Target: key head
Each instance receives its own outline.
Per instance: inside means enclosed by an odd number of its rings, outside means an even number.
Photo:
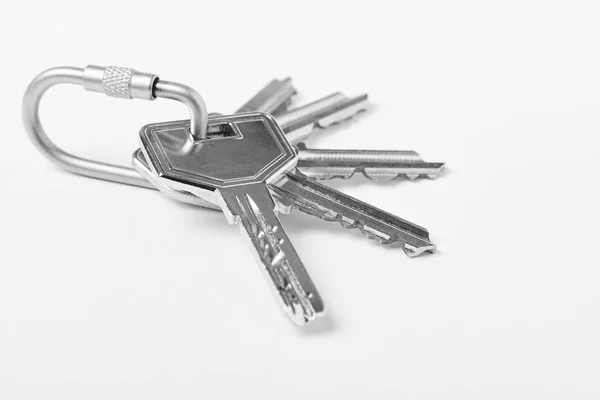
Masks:
[[[179,121],[147,125],[140,131],[140,140],[141,148],[153,172],[159,178],[213,191],[224,188],[262,182],[268,183],[285,172],[294,168],[297,162],[297,155],[274,118],[267,113],[248,113],[209,118],[207,139],[194,140],[189,133],[189,121]]]

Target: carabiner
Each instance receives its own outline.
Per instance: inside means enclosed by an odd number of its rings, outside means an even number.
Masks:
[[[195,139],[201,139],[206,137],[208,115],[206,106],[201,96],[193,89],[185,85],[159,80],[157,75],[145,73],[122,67],[102,67],[90,65],[85,68],[69,67],[58,67],[49,69],[36,76],[26,90],[22,105],[22,118],[29,137],[40,152],[57,165],[73,173],[94,178],[148,188],[154,188],[147,180],[143,178],[132,168],[81,158],[66,152],[54,144],[46,134],[39,117],[39,103],[45,92],[51,87],[58,84],[74,84],[82,86],[89,91],[102,92],[109,96],[131,99],[135,98],[149,100],[153,100],[158,97],[180,101],[189,107],[190,117],[190,134]]]

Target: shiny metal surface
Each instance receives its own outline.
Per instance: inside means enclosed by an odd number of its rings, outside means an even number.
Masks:
[[[301,142],[314,132],[320,129],[325,129],[331,126],[350,119],[359,113],[367,110],[370,106],[367,94],[352,98],[348,98],[339,92],[290,111],[282,115],[278,116],[278,120],[287,137],[290,142],[295,143]]]
[[[223,209],[230,223],[238,224],[243,235],[251,244],[255,257],[259,259],[262,265],[262,269],[273,292],[281,301],[284,310],[292,322],[300,326],[308,324],[324,312],[324,304],[312,280],[306,270],[292,243],[275,212],[276,207],[268,187],[263,183],[255,183],[248,185],[232,187],[220,191],[223,201]]]
[[[155,96],[178,101],[184,103],[188,108],[190,112],[190,121],[189,132],[194,139],[198,140],[206,138],[207,132],[207,126],[208,114],[206,106],[202,97],[193,89],[187,86],[176,83],[158,80],[155,85],[154,90]]]
[[[102,87],[102,80],[99,76],[97,66],[92,70],[96,72],[86,77],[84,68],[68,67],[56,67],[45,71],[34,78],[27,88],[22,103],[22,116],[25,129],[28,135],[38,150],[51,161],[63,169],[84,176],[148,188],[152,185],[130,167],[115,165],[93,160],[85,159],[66,152],[54,144],[45,132],[39,116],[39,110],[40,102],[45,92],[53,86],[60,84],[71,84],[83,86],[85,77],[86,85],[94,91],[98,86],[98,81]],[[189,108],[196,125],[206,124],[206,111],[200,96],[192,89],[182,84],[156,81],[154,96],[179,100],[184,102]],[[128,94],[144,97],[137,91]]]
[[[164,193],[176,200],[204,206],[208,203],[223,210],[230,223],[239,225],[275,292],[291,320],[298,325],[309,324],[325,307],[275,212],[288,213],[295,209],[327,221],[337,221],[345,228],[356,228],[366,237],[384,244],[398,243],[409,257],[435,252],[436,247],[430,240],[426,229],[310,179],[296,168],[298,156],[273,117],[258,113],[215,117],[209,121],[209,138],[192,142],[186,132],[186,121],[152,124],[143,128],[140,134],[141,151],[148,162],[148,171],[141,171]],[[139,168],[141,157],[135,157],[134,164]],[[404,152],[407,158],[415,157],[414,153]]]
[[[318,121],[330,112],[334,113],[327,116],[330,122],[334,119],[339,119],[339,122],[348,121],[348,114],[341,111],[340,108],[348,107],[354,109],[356,105],[351,101],[347,101],[347,97],[339,93],[331,95],[304,106],[283,113],[274,117],[281,126],[281,120],[289,126],[294,126],[304,129],[304,134],[300,136],[296,134],[294,130],[285,133],[288,139],[292,136],[305,138],[314,131],[306,130],[318,126]],[[186,191],[179,193],[174,193],[174,189],[160,185],[156,181],[156,177],[150,169],[142,151],[136,150],[132,155],[133,165],[137,172],[149,181],[155,187],[169,195],[169,197],[175,198],[179,201],[191,204],[215,209],[217,206],[210,202],[195,196],[191,193]],[[263,91],[273,89],[271,84],[262,89],[254,98],[263,98],[268,97]],[[253,104],[260,107],[261,102],[252,102],[252,100],[246,104]],[[356,115],[354,110],[350,110],[351,115]],[[212,114],[211,117],[218,116],[218,114]],[[211,136],[210,131],[207,135]],[[300,143],[299,147],[303,147]]]
[[[85,90],[103,93],[108,96],[129,99],[137,98],[148,100],[154,100],[155,96],[153,92],[154,86],[158,79],[157,75],[150,73],[144,73],[128,68],[114,66],[104,67],[93,65],[89,65],[84,69],[83,86]]]
[[[274,79],[262,89],[257,94],[235,112],[238,113],[252,112],[254,111],[268,113],[275,115],[286,111],[287,107],[290,103],[292,97],[296,94],[296,90],[292,84],[292,79],[288,77],[282,80]]]
[[[133,168],[145,179],[152,185],[152,189],[157,189],[169,197],[175,200],[186,203],[216,210],[220,210],[219,206],[212,203],[185,190],[174,190],[167,186],[161,185],[158,182],[158,178],[154,174],[148,165],[148,164],[141,149],[137,149],[134,153],[132,158]],[[213,113],[209,113],[209,118],[220,116],[220,114]]]
[[[435,179],[444,168],[444,163],[432,163],[424,162],[416,152],[412,151],[351,150],[315,149],[309,149],[302,143],[297,146],[299,159],[298,168],[307,176],[314,179],[326,180],[336,178],[348,179],[359,173],[372,180],[385,181],[401,178],[412,180],[419,178]]]
[[[437,247],[429,241],[429,232],[424,228],[375,207],[313,180],[296,170],[287,173],[278,183],[269,186],[280,206],[280,211],[287,213],[295,209],[327,221],[336,221],[345,228],[356,228],[367,238],[376,240],[383,244],[399,243],[406,254],[410,257],[418,256],[425,252],[434,253]]]
[[[54,144],[45,131],[39,117],[39,105],[44,94],[50,87],[60,84],[73,84],[83,86],[86,90],[104,93],[110,96],[125,98],[136,98],[150,100],[160,97],[176,100],[184,103],[190,111],[190,129],[196,139],[206,136],[207,111],[202,97],[192,89],[184,85],[159,80],[157,75],[114,66],[104,67],[89,65],[85,69],[73,67],[56,67],[43,72],[33,79],[25,93],[22,104],[22,115],[24,126],[31,140],[41,153],[58,166],[70,172],[85,176],[147,188],[154,188],[140,173],[147,177],[147,171],[138,172],[132,168],[82,158],[66,152]],[[287,105],[295,92],[290,78],[272,81],[241,108],[257,107],[270,112],[281,112]],[[321,118],[323,113],[328,114],[323,109],[331,106],[331,99],[323,99],[317,102],[321,108],[315,104],[303,107],[284,117],[291,126],[290,131],[292,136],[298,135],[297,129],[303,130],[300,136],[305,137],[319,122],[312,123],[308,114]],[[143,170],[146,164],[141,158],[135,162],[137,168]],[[336,100],[342,100],[340,94]]]
[[[222,210],[229,222],[239,226],[261,266],[271,287],[291,320],[298,325],[308,324],[324,311],[323,302],[277,216],[277,212],[288,213],[295,209],[328,221],[336,221],[346,228],[357,228],[365,236],[384,244],[399,243],[406,254],[411,257],[436,250],[426,229],[314,181],[298,170],[297,165],[318,179],[348,178],[360,171],[371,179],[392,179],[402,176],[412,180],[422,176],[433,178],[443,167],[443,163],[424,163],[414,151],[310,150],[300,143],[296,149],[289,141],[300,141],[316,129],[322,129],[345,120],[368,108],[367,95],[350,98],[337,93],[293,110],[283,112],[295,92],[289,79],[272,82],[241,108],[257,108],[281,113],[277,121],[271,115],[262,113],[243,113],[230,116],[212,115],[209,120],[203,99],[189,87],[159,80],[157,76],[125,68],[89,66],[85,69],[62,67],[50,69],[37,76],[28,87],[23,100],[22,112],[26,130],[39,150],[55,163],[72,172],[91,177],[146,187],[154,187],[176,200]],[[80,158],[60,150],[46,135],[39,119],[39,104],[44,92],[58,83],[79,84],[87,90],[101,92],[114,97],[152,99],[159,97],[177,100],[186,104],[192,115],[190,120],[147,125],[140,133],[141,149],[134,153],[133,169]]]
[[[189,191],[172,189],[171,187],[160,184],[157,176],[152,171],[149,166],[141,149],[139,149],[134,152],[132,161],[133,167],[148,183],[152,185],[152,189],[157,189],[174,200],[194,205],[216,210],[220,210],[220,207],[212,202],[208,201],[201,197],[198,197]]]
[[[414,151],[379,151],[357,150],[331,150],[307,149],[304,143],[297,144],[299,158],[298,167],[303,174],[315,179],[329,179],[338,178],[349,179],[357,173],[361,173],[370,179],[377,180],[390,180],[400,178],[406,178],[411,180],[421,177],[435,178],[443,169],[444,163],[425,163]],[[299,125],[313,127],[322,116],[334,109],[334,113],[327,118],[339,118],[341,122],[348,120],[348,114],[340,111],[340,107],[355,108],[355,102],[349,100],[342,94],[336,93],[307,105],[276,116],[276,120],[280,125],[285,124],[289,126]],[[150,170],[142,152],[138,150],[133,155],[133,161],[135,169],[155,186],[164,192],[170,192],[175,190],[161,185],[156,182],[156,177]],[[214,204],[185,191],[180,193],[168,193],[169,196],[183,202],[210,208],[218,208]],[[356,115],[352,109],[349,114]],[[291,135],[286,133],[288,140]]]
[[[153,100],[158,97],[179,101],[188,107],[190,114],[190,132],[195,139],[205,138],[206,134],[208,114],[204,100],[195,90],[185,85],[160,80],[157,75],[138,71],[128,68],[113,66],[105,67],[90,65],[84,69],[83,78],[83,88],[89,91],[100,92],[112,97],[128,99],[136,99]]]
[[[299,107],[290,110],[279,118],[278,122],[283,129],[289,127],[315,115],[319,115],[330,108],[330,107],[347,99],[347,97],[340,92],[336,92],[317,100]]]
[[[180,121],[148,125],[140,133],[140,147],[158,186],[170,188],[162,191],[178,200],[183,192],[188,192],[222,209],[229,223],[239,225],[243,234],[260,263],[270,285],[290,319],[297,325],[304,325],[315,319],[324,309],[322,300],[275,212],[276,205],[267,186],[269,182],[278,179],[287,171],[294,168],[297,160],[295,151],[272,116],[260,112],[211,118],[208,126],[209,138],[198,141],[192,140],[187,133],[187,121]]]
[[[188,121],[178,121],[146,125],[140,132],[140,147],[154,174],[160,178],[182,181],[184,187],[196,186],[211,191],[231,186],[245,185],[254,182],[270,182],[274,176],[280,175],[281,169],[296,165],[296,152],[285,138],[274,118],[268,114],[260,113],[245,113],[211,118],[208,125],[209,137],[203,140],[190,140],[187,130]]]

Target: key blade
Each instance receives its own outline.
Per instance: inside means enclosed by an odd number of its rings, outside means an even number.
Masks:
[[[336,92],[329,95],[302,106],[293,109],[286,112],[279,116],[278,122],[284,130],[307,118],[310,118],[314,116],[318,116],[326,110],[348,99],[343,93]]]
[[[340,93],[333,94],[311,103],[297,108],[277,116],[277,120],[291,143],[298,143],[305,139],[316,130],[325,129],[335,124],[349,120],[361,112],[368,110],[369,106],[368,98],[367,94],[352,98],[348,98],[344,95]]]
[[[383,244],[400,243],[404,252],[411,258],[426,253],[435,253],[436,246],[430,242],[428,231],[424,228],[386,212],[329,187],[310,179],[297,170],[287,173],[283,179],[275,184],[269,186],[275,198],[281,205],[281,211],[288,212],[293,208],[326,221],[337,221],[345,228],[357,228],[365,237],[376,240]]]
[[[229,222],[239,224],[243,234],[249,241],[254,254],[260,263],[270,285],[277,297],[281,299],[284,309],[292,321],[298,325],[306,325],[312,321],[324,311],[324,305],[317,290],[275,213],[275,204],[268,189],[265,184],[254,184],[220,191],[223,201],[222,207]]]
[[[347,150],[307,149],[305,145],[298,143],[298,168],[306,175],[311,178],[325,180],[336,178],[349,179],[357,173],[361,173],[370,180],[387,181],[402,178],[413,180],[420,178],[435,179],[444,168],[445,163],[432,163],[424,162],[416,152],[412,151]]]
[[[235,113],[255,112],[256,111],[268,113],[275,115],[286,111],[287,107],[290,103],[292,97],[296,94],[296,90],[292,84],[292,79],[288,77],[282,80],[274,79],[262,89],[252,98],[240,108]]]

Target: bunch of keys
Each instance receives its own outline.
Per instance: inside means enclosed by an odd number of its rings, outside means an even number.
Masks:
[[[437,249],[430,241],[428,230],[322,184],[317,180],[339,178],[347,179],[359,172],[375,180],[435,178],[444,167],[444,163],[426,163],[413,151],[326,150],[309,149],[302,143],[311,134],[347,120],[368,108],[368,97],[364,95],[352,98],[336,93],[301,107],[289,109],[295,91],[290,79],[274,80],[232,115],[209,114],[200,95],[187,86],[159,80],[157,76],[125,68],[88,66],[84,69],[64,67],[48,70],[36,77],[27,90],[23,104],[23,116],[26,129],[34,142],[44,154],[64,168],[82,175],[145,187],[154,187],[174,200],[221,210],[229,223],[238,225],[265,274],[266,278],[287,315],[296,325],[306,325],[323,313],[324,303],[278,217],[278,213],[290,213],[293,209],[329,221],[335,221],[345,228],[357,228],[366,237],[384,244],[398,243],[410,258]],[[45,90],[57,83],[80,83],[88,90],[102,92],[113,97],[153,99],[160,97],[183,101],[191,111],[191,120],[166,122],[147,125],[141,129],[139,138],[140,148],[132,154],[134,170],[75,157],[57,148],[45,134],[38,117],[39,101]]]

